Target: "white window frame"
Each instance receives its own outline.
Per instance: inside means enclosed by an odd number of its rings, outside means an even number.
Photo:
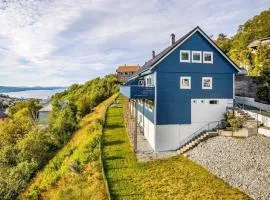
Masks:
[[[190,63],[190,59],[191,61],[190,56],[190,51],[188,50],[180,50],[180,62]],[[188,53],[188,55],[189,59],[187,60],[182,60],[182,53]]]
[[[189,76],[181,76],[180,79],[180,89],[191,89],[191,77]],[[189,86],[183,86],[182,84],[182,80],[184,79],[188,79],[189,81]]]
[[[213,78],[211,77],[202,77],[202,89],[208,90],[212,90],[213,84]],[[211,80],[210,83],[210,87],[205,87],[204,84],[204,80],[207,80],[205,79],[210,79]]]
[[[200,51],[192,51],[192,57],[191,55],[192,61],[192,63],[202,63],[202,52]],[[194,60],[193,57],[194,54],[199,54],[200,56],[200,60]]]
[[[139,80],[138,85],[141,86],[145,86],[145,80]]]
[[[147,87],[151,87],[152,86],[152,82],[151,77],[147,77],[146,80],[146,85]]]
[[[203,63],[209,64],[213,64],[213,52],[207,51],[203,51]],[[206,54],[210,54],[211,56],[211,61],[207,61],[205,60],[205,56]]]

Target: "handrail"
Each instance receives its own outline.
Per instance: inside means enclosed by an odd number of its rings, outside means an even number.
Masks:
[[[181,148],[194,138],[198,136],[204,131],[208,130],[209,132],[210,125],[215,124],[213,123],[217,123],[216,127],[214,128],[218,127],[219,128],[222,121],[222,120],[218,121],[212,121],[203,126],[199,129],[194,132],[194,133],[183,140],[180,144],[180,148]],[[206,128],[207,126],[207,130]]]

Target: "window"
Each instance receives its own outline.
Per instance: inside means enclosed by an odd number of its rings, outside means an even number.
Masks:
[[[202,80],[202,89],[212,89],[212,77],[203,77]]]
[[[209,104],[218,104],[218,100],[211,100],[210,99]]]
[[[204,51],[203,54],[203,63],[208,63],[213,64],[213,53],[211,52]]]
[[[180,62],[190,62],[190,51],[184,50],[180,50]]]
[[[191,77],[180,77],[180,89],[191,89]]]
[[[146,86],[149,86],[147,87],[151,86],[151,78],[150,77],[146,79]]]
[[[144,82],[145,84],[144,80],[139,80],[139,84],[140,86],[144,86]]]
[[[129,75],[129,73],[128,72],[124,72],[125,75]]]
[[[201,53],[202,55],[201,51],[192,51],[192,63],[202,63],[202,62]]]

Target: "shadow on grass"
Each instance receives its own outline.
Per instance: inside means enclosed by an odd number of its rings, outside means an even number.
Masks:
[[[116,159],[122,160],[125,158],[121,156],[109,156],[111,157],[106,157],[106,160],[118,160]],[[121,169],[121,168],[120,167],[120,169]]]
[[[108,125],[107,124],[106,129],[111,130],[117,128],[122,128],[125,126],[116,124],[110,124],[112,125]]]
[[[124,141],[119,140],[116,140],[112,141],[106,141],[102,144],[105,146],[119,145],[124,143]]]

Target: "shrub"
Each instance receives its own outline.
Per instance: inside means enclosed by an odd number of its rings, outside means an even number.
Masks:
[[[244,119],[242,117],[238,116],[233,116],[233,113],[231,112],[227,112],[226,115],[226,119],[227,123],[231,128],[232,126],[232,130],[234,131],[238,130],[243,127],[244,121]]]

